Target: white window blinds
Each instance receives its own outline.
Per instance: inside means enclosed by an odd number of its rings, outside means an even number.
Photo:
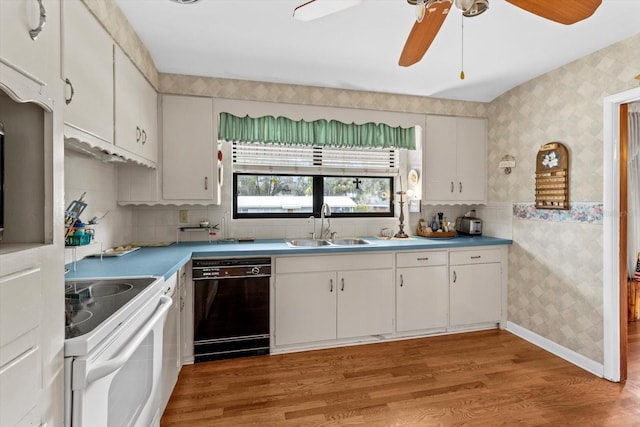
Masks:
[[[273,145],[251,143],[233,142],[233,172],[256,173],[266,173],[351,176],[355,175],[364,176],[392,176],[397,175],[399,168],[398,153],[396,149],[388,148],[347,149],[328,147]]]

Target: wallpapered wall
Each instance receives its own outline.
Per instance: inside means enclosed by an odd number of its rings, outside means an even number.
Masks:
[[[521,85],[496,99],[489,105],[489,166],[488,189],[490,201],[509,201],[514,202],[513,234],[514,243],[510,251],[509,306],[508,319],[515,323],[598,362],[603,362],[603,238],[602,234],[603,166],[603,97],[637,86],[633,78],[640,69],[639,34]],[[563,142],[570,150],[570,195],[571,211],[537,211],[533,208],[536,154],[541,145],[552,141]],[[517,160],[517,166],[508,177],[494,166],[504,154],[512,154]]]
[[[509,320],[600,363],[603,359],[602,244],[602,141],[603,97],[636,86],[634,78],[640,68],[640,34],[567,65],[517,87],[488,104],[399,95],[166,74],[158,74],[150,56],[113,0],[83,0],[156,88],[163,93],[200,95],[227,98],[405,112],[489,117],[488,193],[490,202],[497,204],[513,204],[513,245],[510,252],[509,279]],[[551,141],[559,141],[570,147],[570,200],[573,210],[560,212],[538,211],[533,208],[535,159],[539,146]],[[503,154],[512,154],[517,160],[517,166],[508,177],[496,166]]]

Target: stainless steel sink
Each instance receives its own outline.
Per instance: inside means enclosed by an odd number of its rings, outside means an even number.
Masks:
[[[293,247],[316,247],[329,246],[330,244],[327,240],[313,239],[287,239],[285,241],[288,246]]]
[[[286,244],[290,247],[312,247],[337,246],[344,246],[367,245],[372,243],[362,238],[341,238],[339,239],[328,240],[320,239],[285,239]]]
[[[335,245],[345,246],[356,245],[367,245],[372,243],[362,238],[341,238],[339,239],[335,239],[331,240],[331,243]]]

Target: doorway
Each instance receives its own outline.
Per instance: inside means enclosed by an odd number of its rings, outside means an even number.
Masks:
[[[625,126],[621,121],[621,113],[627,110],[626,105],[640,100],[640,87],[607,97],[604,101],[604,193],[603,248],[603,292],[604,314],[604,377],[612,381],[620,381],[626,379],[627,369],[627,345],[626,276],[626,258],[622,258],[626,251],[626,221],[621,221],[621,209],[626,209],[626,190],[622,201],[621,190],[621,182],[623,174],[626,182],[626,174],[620,169],[622,140],[626,140],[626,127],[624,135],[621,131]]]

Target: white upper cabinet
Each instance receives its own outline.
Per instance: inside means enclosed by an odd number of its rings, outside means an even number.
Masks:
[[[114,107],[113,42],[109,35],[80,0],[63,0],[63,77],[66,83],[65,136],[91,141],[98,145],[105,142],[112,145],[114,134]]]
[[[219,172],[217,152],[217,140],[214,121],[213,98],[163,95],[162,100],[162,155],[163,159],[162,170],[162,191],[164,200],[198,201],[202,203],[215,204],[220,204]]]
[[[60,76],[60,0],[0,0],[0,61],[18,70],[42,86],[58,84]]]
[[[423,151],[424,178],[423,185],[423,199],[427,202],[434,204],[477,204],[486,202],[486,188],[487,124],[486,119],[437,116],[427,116],[426,133],[426,145]]]
[[[157,94],[155,90],[142,74],[120,48],[116,46],[115,51],[115,145],[152,162],[146,166],[154,166],[157,159],[157,129],[158,125],[157,116]]]

